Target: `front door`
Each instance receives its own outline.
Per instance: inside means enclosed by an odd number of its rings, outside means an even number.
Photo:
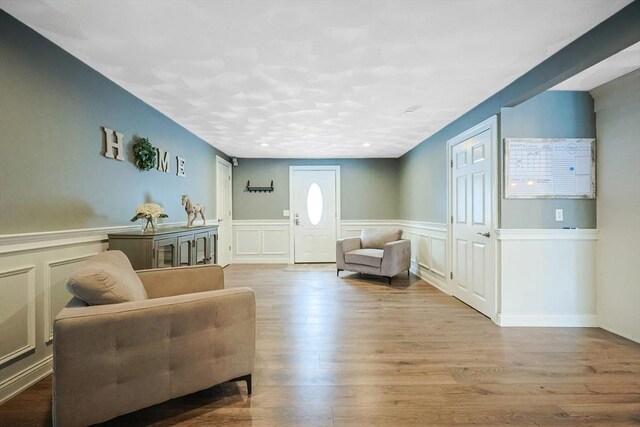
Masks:
[[[492,128],[479,130],[451,147],[451,170],[452,258],[452,295],[489,317],[493,317],[495,313],[495,253],[494,249],[495,241],[492,228],[492,173],[493,169]]]
[[[227,265],[231,262],[232,220],[232,197],[231,164],[225,160],[217,156],[216,158],[217,192],[216,205],[218,225],[217,258],[217,263],[223,267]]]
[[[292,169],[291,179],[292,203],[291,215],[293,216],[294,244],[294,263],[302,263],[335,262],[336,256],[335,248],[337,233],[337,170],[300,170]]]

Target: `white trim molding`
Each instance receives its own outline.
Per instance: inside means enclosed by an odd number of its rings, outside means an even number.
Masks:
[[[95,252],[85,255],[75,256],[52,261],[45,262],[44,277],[44,339],[46,344],[53,340],[53,322],[55,315],[52,305],[53,304],[52,291],[52,269],[56,267],[81,262],[99,253],[100,252]]]
[[[51,231],[43,232],[21,233],[0,235],[0,254],[2,254],[54,247],[97,242],[107,242],[109,233],[125,232],[140,229],[140,223],[135,225],[117,226]],[[160,223],[161,227],[186,225],[186,222],[173,222],[171,223]]]
[[[597,229],[496,229],[496,235],[498,240],[597,240],[598,236],[598,232]]]
[[[53,319],[65,301],[71,298],[64,285],[73,268],[73,263],[80,262],[94,254],[107,250],[107,234],[112,231],[127,230],[141,227],[138,225],[36,233],[26,233],[0,236],[0,299],[9,302],[8,312],[3,314],[15,316],[11,320],[5,319],[0,324],[0,336],[10,341],[3,348],[6,354],[1,355],[0,403],[5,401],[47,375],[51,373],[52,340]],[[2,327],[12,327],[11,334],[3,334]]]
[[[401,220],[397,220],[395,223],[404,229],[415,229],[432,231],[437,232],[446,233],[448,229],[446,223],[423,222],[417,221]]]
[[[396,225],[403,229],[403,237],[411,241],[411,272],[448,295],[449,294],[446,283],[446,272],[448,268],[447,264],[446,249],[447,223],[440,223],[399,220]]]
[[[3,271],[0,272],[0,287],[2,284],[2,279],[15,276],[26,275],[26,281],[18,287],[26,287],[26,300],[19,303],[27,307],[26,314],[26,330],[23,335],[24,341],[14,348],[9,350],[7,354],[0,354],[0,365],[8,363],[22,355],[36,349],[36,301],[35,264]],[[7,290],[0,288],[0,298],[8,299]],[[8,325],[4,321],[0,328],[0,332]],[[6,339],[7,334],[0,333],[3,339]]]
[[[50,355],[45,358],[14,375],[13,375],[0,383],[0,405],[2,404],[52,373],[53,371],[53,365],[52,356]]]
[[[289,220],[284,219],[282,220],[234,220],[232,223],[233,227],[233,245],[232,263],[283,263],[285,264],[289,262]]]

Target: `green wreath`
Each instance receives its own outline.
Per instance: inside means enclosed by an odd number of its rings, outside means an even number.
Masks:
[[[156,148],[150,143],[148,138],[139,138],[137,142],[133,145],[133,151],[135,159],[135,163],[138,168],[145,171],[152,169],[156,166],[156,157],[157,155]]]

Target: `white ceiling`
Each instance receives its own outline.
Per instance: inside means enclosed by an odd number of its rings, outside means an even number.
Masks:
[[[5,10],[220,150],[237,157],[328,158],[351,157],[398,157],[626,5],[631,0],[576,0],[342,1],[162,1],[0,0]]]
[[[589,91],[599,86],[640,68],[640,42],[639,42],[619,52],[576,75],[555,86],[550,90]]]

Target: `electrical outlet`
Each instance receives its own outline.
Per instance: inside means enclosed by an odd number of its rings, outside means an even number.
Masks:
[[[288,210],[283,210],[283,216],[286,217],[290,216],[290,211]]]
[[[556,221],[560,222],[563,221],[563,209],[556,209],[555,211],[555,215]]]

